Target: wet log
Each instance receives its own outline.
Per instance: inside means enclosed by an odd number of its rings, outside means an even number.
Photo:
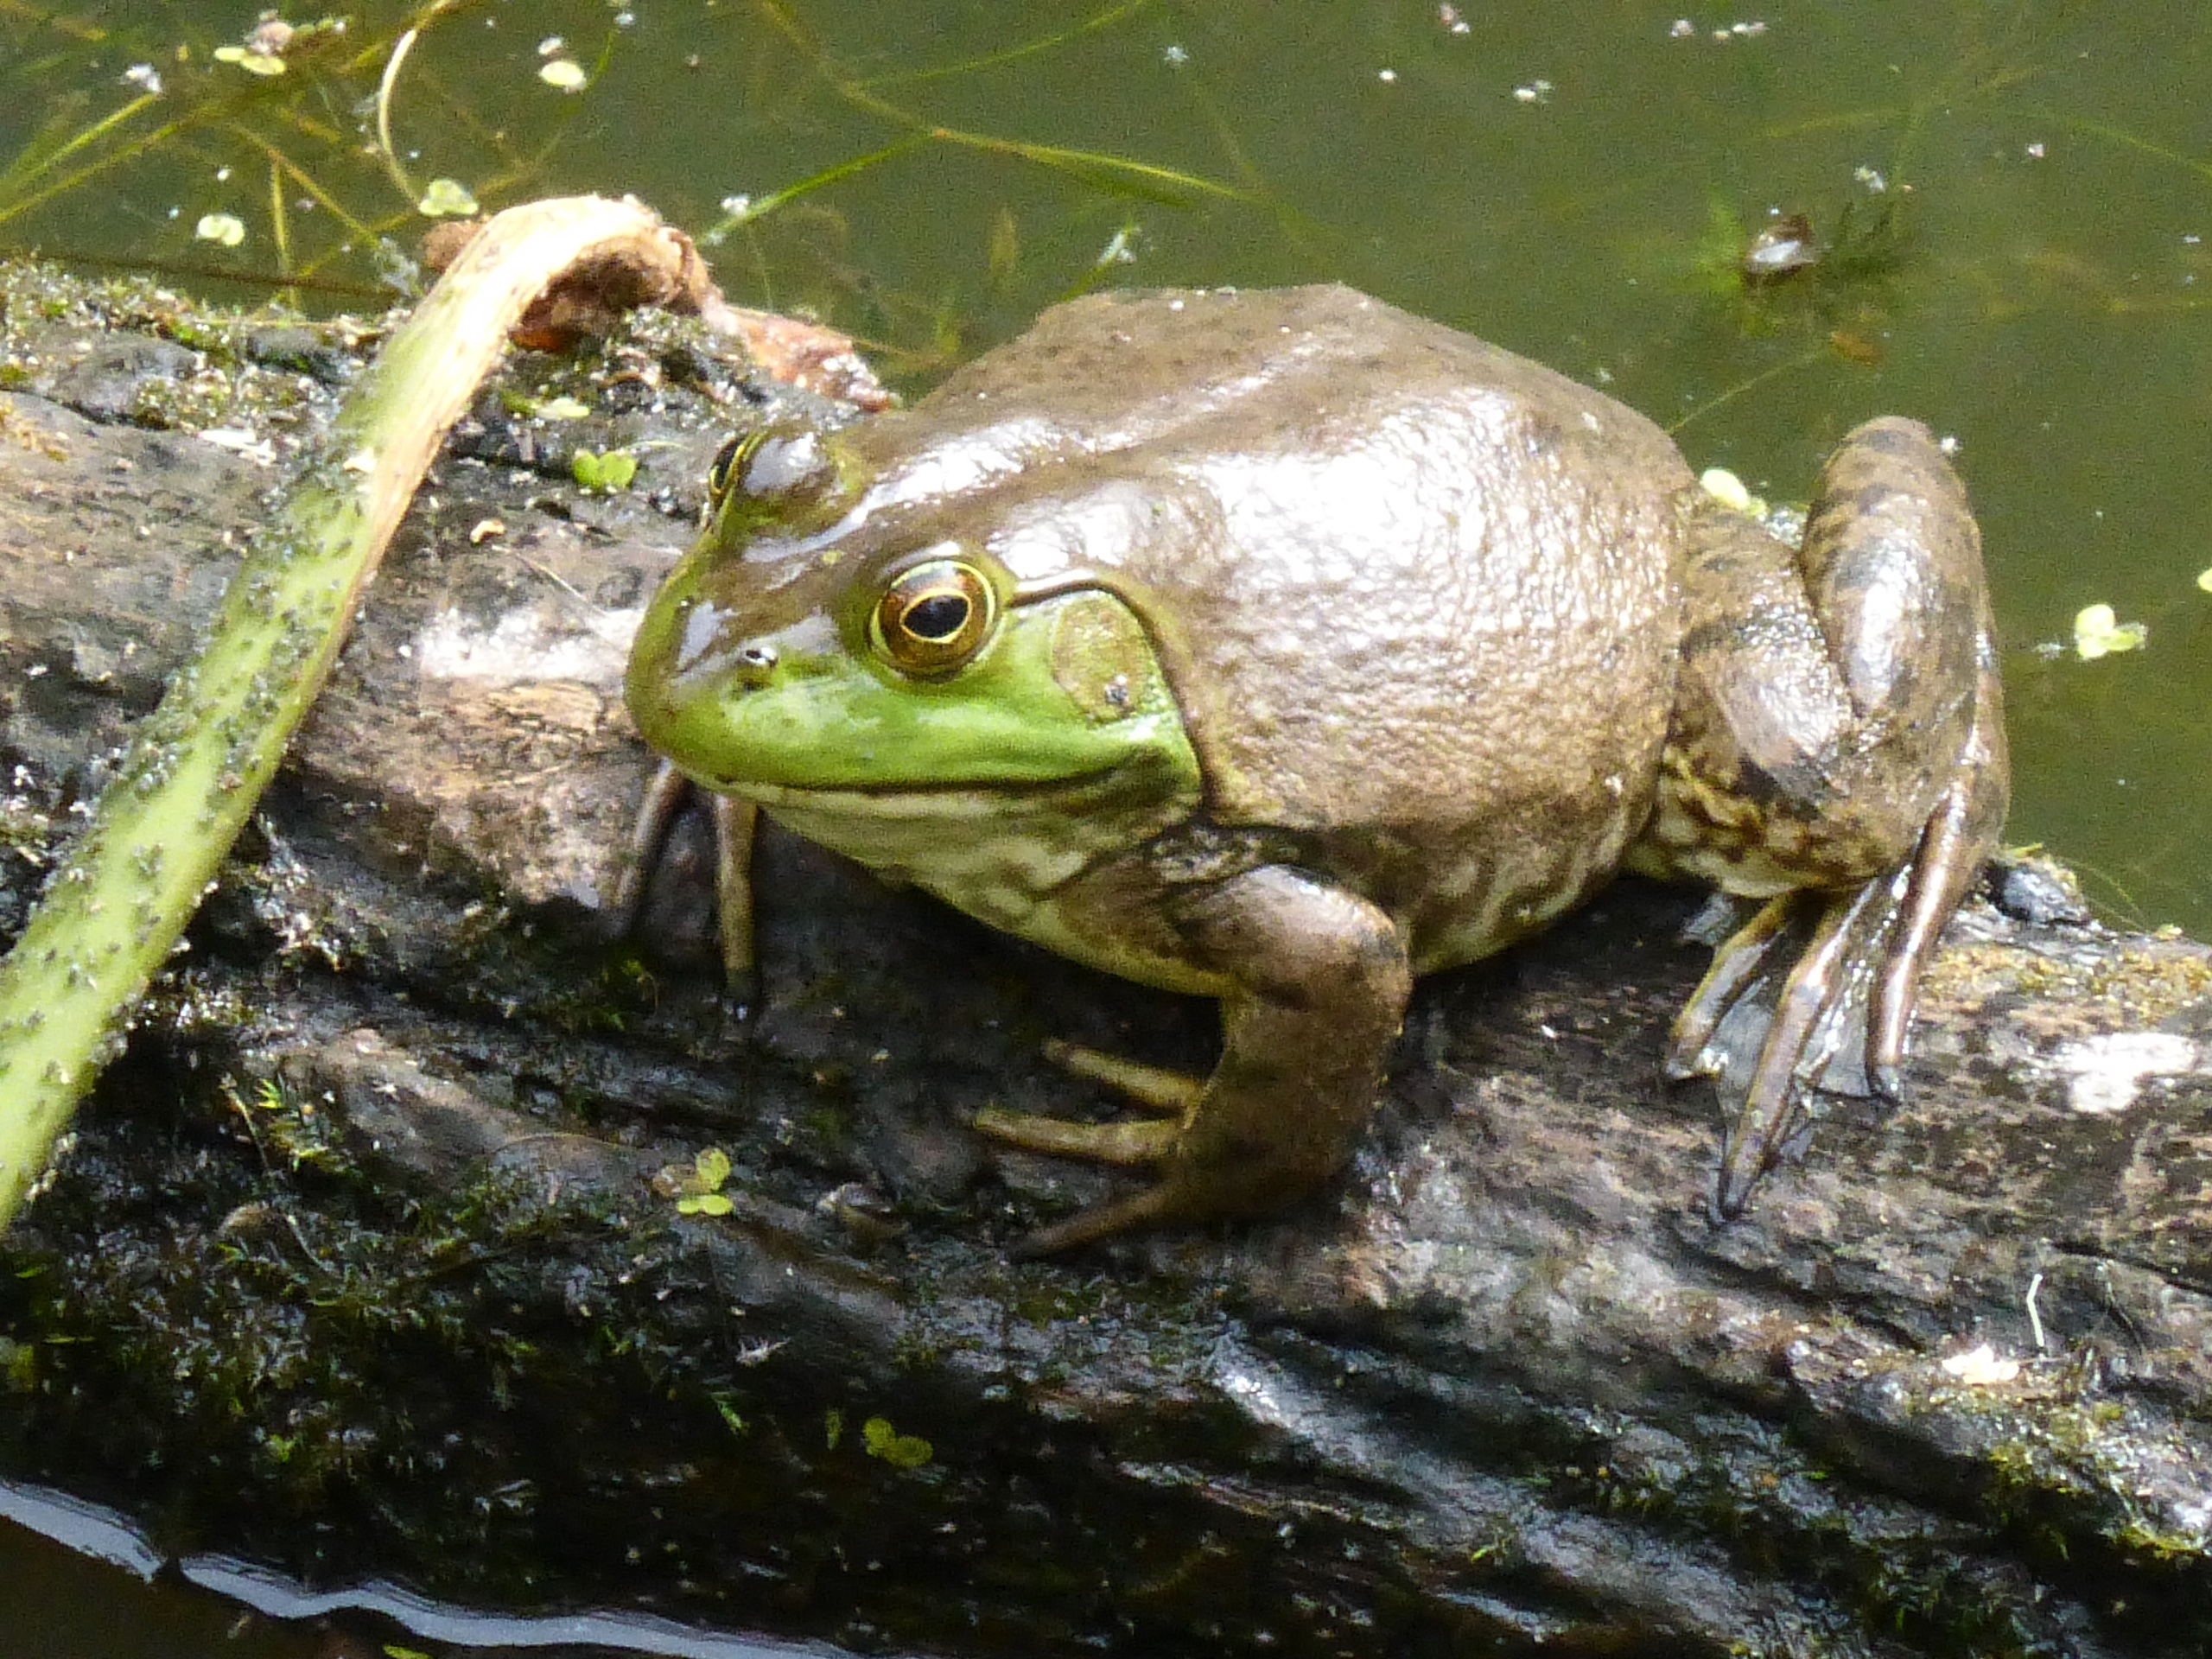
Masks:
[[[42,1196],[0,1247],[0,1471],[122,1505],[173,1552],[225,1551],[322,1586],[377,1577],[486,1606],[610,1605],[847,1644],[970,1654],[2201,1654],[2212,1620],[2212,950],[2090,922],[2050,869],[2014,870],[1956,922],[1929,984],[1903,1110],[1839,1102],[1742,1222],[1707,1221],[1719,1125],[1710,1096],[1659,1083],[1662,1037],[1704,955],[1678,939],[1696,896],[1626,882],[1533,945],[1421,985],[1374,1132],[1330,1192],[1268,1224],[1135,1239],[1065,1260],[1014,1263],[1005,1247],[1111,1179],[983,1144],[966,1127],[977,1108],[1113,1104],[1042,1061],[1052,1036],[1199,1068],[1217,1039],[1210,1006],[1112,982],[1000,936],[770,829],[762,844],[760,1005],[740,1016],[715,972],[702,821],[687,823],[635,939],[610,939],[606,916],[648,760],[626,726],[618,684],[628,630],[689,533],[708,456],[765,408],[852,414],[724,367],[686,327],[652,318],[577,362],[525,357],[454,438],[387,560],[328,694]],[[10,934],[86,797],[209,613],[238,544],[372,329],[211,318],[148,289],[84,289],[18,270],[0,299],[0,935]],[[641,459],[628,492],[580,490],[569,457],[620,446]],[[566,389],[592,413],[556,421],[542,400]]]

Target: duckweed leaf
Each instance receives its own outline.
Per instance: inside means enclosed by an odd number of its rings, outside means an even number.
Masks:
[[[212,55],[218,61],[231,64],[254,74],[265,77],[274,77],[286,73],[287,66],[281,57],[236,45],[227,45],[215,48]]]
[[[626,489],[636,475],[637,459],[626,451],[617,450],[598,453],[579,448],[572,456],[571,473],[579,486],[588,490],[610,493]]]
[[[2075,651],[2082,660],[2094,660],[2107,655],[2134,650],[2144,645],[2147,638],[2147,626],[2140,622],[2119,623],[2113,606],[2099,602],[2082,608],[2074,620]]]
[[[440,177],[429,181],[416,204],[417,211],[426,216],[469,216],[480,211],[478,201],[465,186],[450,178]]]
[[[1714,466],[1700,474],[1699,483],[1707,494],[1724,505],[1741,513],[1752,513],[1756,509],[1755,499],[1739,477],[1728,469]]]
[[[677,1204],[680,1214],[724,1217],[734,1212],[733,1202],[720,1191],[728,1179],[733,1167],[726,1151],[711,1146],[696,1154],[692,1173],[685,1183],[686,1190]]]
[[[925,1438],[899,1433],[887,1419],[878,1416],[866,1420],[861,1429],[867,1453],[902,1469],[918,1468],[929,1463],[933,1456],[933,1446]]]
[[[235,247],[242,243],[245,235],[245,228],[242,221],[233,214],[217,213],[203,215],[195,224],[194,235],[198,239],[213,242],[226,247]]]

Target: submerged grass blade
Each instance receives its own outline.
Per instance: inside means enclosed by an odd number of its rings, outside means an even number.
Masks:
[[[272,168],[289,178],[346,227],[349,233],[365,243],[373,243],[379,233],[349,211],[313,175],[268,138],[241,126],[235,130],[240,140],[264,150]]]
[[[137,134],[90,158],[75,170],[29,194],[0,197],[0,224],[79,188],[109,169],[132,160],[211,123],[232,118],[264,93],[270,82],[255,79],[250,86],[189,109],[155,129]],[[23,181],[26,185],[51,169],[42,162]],[[102,124],[113,131],[115,124],[111,120]]]
[[[806,56],[829,86],[856,108],[906,128],[926,139],[1020,159],[1058,172],[1107,194],[1144,200],[1169,207],[1188,207],[1198,196],[1250,203],[1259,200],[1253,193],[1176,168],[1108,153],[1004,137],[938,124],[878,95],[867,83],[847,73],[796,15],[779,0],[758,0],[760,10],[791,45]]]
[[[741,209],[728,213],[701,235],[702,242],[717,242],[736,229],[756,222],[772,213],[817,190],[853,176],[915,149],[928,141],[922,135],[899,139],[875,150],[849,157],[800,181],[759,198],[747,200]]]
[[[2212,181],[2212,163],[2145,138],[2123,128],[2088,118],[2061,115],[2056,118],[2081,132],[2184,168]]]
[[[1205,196],[1248,203],[1255,199],[1245,190],[1172,168],[1105,153],[995,137],[935,125],[927,130],[930,137],[963,147],[1013,156],[1063,174],[1105,194],[1184,209],[1193,205],[1193,198]]]
[[[535,203],[499,215],[466,251],[357,385],[276,521],[256,536],[226,593],[207,645],[135,734],[125,760],[0,969],[0,1226],[11,1218],[32,1191],[78,1098],[118,1047],[131,1008],[181,935],[334,661],[352,613],[437,444],[502,351],[507,332],[555,275],[582,259],[617,253],[665,278],[666,289],[681,292],[696,267],[686,245],[637,204],[577,198]]]
[[[292,264],[288,213],[283,194],[283,171],[273,158],[269,169],[270,227],[275,246],[277,269],[280,273],[289,273]],[[296,296],[288,289],[280,291],[279,297],[289,303],[296,302]]]
[[[1827,358],[1830,348],[1825,341],[1800,353],[1775,363],[1723,389],[1666,425],[1665,429],[1670,436],[1679,435],[1684,429],[1769,381],[1802,371]]]
[[[20,0],[0,0],[0,16],[34,29],[48,28],[79,40],[96,43],[108,39],[108,31],[89,16],[71,16],[46,3],[33,6]]]
[[[35,156],[27,149],[0,179],[0,188],[12,188],[29,184],[68,159],[73,155],[96,143],[157,100],[154,93],[142,93],[48,151]]]
[[[893,85],[912,85],[977,73],[1053,49],[1073,40],[1106,29],[1154,5],[1158,0],[1121,0],[1117,3],[1061,29],[957,63],[886,73],[855,83],[859,86],[870,89]]]

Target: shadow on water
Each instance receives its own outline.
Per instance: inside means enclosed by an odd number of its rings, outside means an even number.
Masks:
[[[637,1654],[658,1659],[839,1659],[847,1650],[822,1643],[791,1643],[703,1631],[645,1617],[588,1612],[530,1618],[473,1612],[380,1584],[316,1593],[251,1565],[214,1555],[168,1559],[120,1516],[60,1492],[0,1484],[0,1651],[54,1659],[168,1659],[182,1653],[218,1650],[233,1659],[340,1659],[412,1651],[407,1643],[423,1641],[496,1659],[556,1651],[572,1659]]]

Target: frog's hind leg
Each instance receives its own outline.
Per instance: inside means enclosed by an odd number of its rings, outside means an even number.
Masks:
[[[1719,1216],[1739,1212],[1755,1180],[1799,1136],[1814,1087],[1897,1098],[1917,982],[1944,925],[1997,839],[2008,794],[2001,707],[1977,534],[1959,482],[1924,428],[1891,418],[1853,432],[1825,471],[1802,549],[1792,552],[1749,521],[1710,503],[1691,506],[1682,683],[1657,810],[1632,860],[1644,870],[1704,876],[1738,897],[1738,927],[1684,1011],[1668,1058],[1670,1075],[1714,1075],[1737,1106],[1713,1204]]]

